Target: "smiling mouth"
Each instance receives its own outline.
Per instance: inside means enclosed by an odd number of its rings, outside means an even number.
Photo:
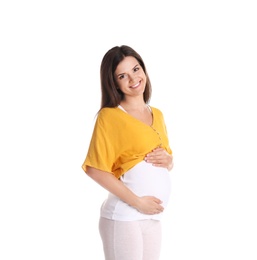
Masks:
[[[131,88],[137,88],[140,84],[142,82],[139,81],[138,83],[132,86],[129,87]]]

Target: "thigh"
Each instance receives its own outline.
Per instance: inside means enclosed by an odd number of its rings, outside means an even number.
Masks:
[[[101,217],[99,224],[99,229],[103,244],[104,252],[105,256],[105,260],[143,260],[143,239],[141,226],[139,221],[119,221],[109,220]]]
[[[161,222],[156,220],[144,220],[141,225],[142,225],[143,235],[143,249],[144,247],[143,254],[143,260],[158,260],[160,256],[161,247],[162,233]]]

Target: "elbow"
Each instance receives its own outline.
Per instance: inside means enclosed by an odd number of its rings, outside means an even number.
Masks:
[[[90,177],[92,177],[95,173],[95,169],[89,166],[86,166],[85,165],[84,170],[87,176],[88,175]]]
[[[89,177],[98,182],[107,175],[104,174],[106,173],[100,170],[90,166],[86,166],[85,171],[85,172]]]

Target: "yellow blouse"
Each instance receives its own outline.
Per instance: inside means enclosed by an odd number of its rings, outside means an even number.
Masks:
[[[145,155],[150,152],[155,148],[162,147],[166,149],[168,153],[172,153],[169,144],[167,132],[162,112],[158,108],[151,107],[153,118],[153,122],[151,126],[144,123],[117,107],[112,108],[104,108],[100,110],[97,117],[87,155],[82,166],[83,170],[87,172],[87,166],[91,166],[100,170],[112,173],[118,178],[131,168],[144,159]]]

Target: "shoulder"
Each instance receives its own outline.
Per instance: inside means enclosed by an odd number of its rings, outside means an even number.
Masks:
[[[118,116],[119,118],[120,114],[120,109],[116,107],[105,107],[100,110],[97,115],[97,121],[105,122],[109,122],[111,123],[115,122],[115,119],[116,121]]]
[[[120,110],[116,107],[105,107],[103,108],[99,111],[97,116],[98,118],[101,117],[99,118],[107,117],[111,116],[111,117],[118,113],[118,110]]]
[[[155,115],[163,116],[163,115],[162,111],[158,108],[151,106],[150,107],[152,111]]]

